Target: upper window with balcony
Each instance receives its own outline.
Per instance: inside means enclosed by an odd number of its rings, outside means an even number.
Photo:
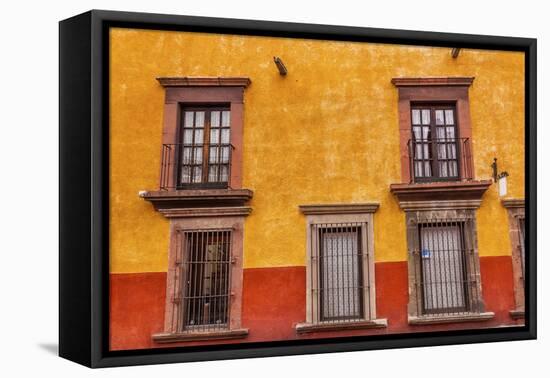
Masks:
[[[400,140],[401,180],[390,185],[391,191],[397,196],[402,208],[406,207],[410,201],[469,200],[479,201],[491,183],[491,180],[476,180],[472,139],[472,132],[469,103],[469,89],[474,81],[474,77],[422,77],[418,78],[393,78],[392,82],[398,90],[398,124]]]

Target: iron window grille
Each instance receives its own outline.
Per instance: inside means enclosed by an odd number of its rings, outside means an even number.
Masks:
[[[351,223],[324,223],[311,225],[311,263],[312,273],[310,277],[311,281],[312,299],[311,303],[312,323],[317,324],[343,323],[371,319],[371,307],[368,282],[369,282],[368,255],[365,250],[367,234],[367,224],[362,222],[353,222]]]
[[[416,248],[412,252],[413,257],[416,304],[416,311],[419,316],[463,315],[483,312],[480,288],[479,269],[479,261],[474,249],[474,242],[475,228],[473,220],[461,218],[455,219],[444,218],[446,219],[433,219],[428,222],[419,223],[416,228]]]
[[[232,231],[228,229],[220,229],[218,230],[180,230],[177,237],[178,251],[175,274],[179,276],[174,279],[178,286],[174,293],[173,303],[179,316],[175,317],[173,327],[178,332],[202,332],[222,330],[228,329],[231,294],[230,290],[232,257],[231,250]]]
[[[457,181],[463,179],[468,180],[473,179],[473,174],[470,142],[469,138],[459,138],[454,106],[416,106],[411,109],[412,134],[413,138],[408,141],[409,167],[411,174],[411,182],[452,181]]]

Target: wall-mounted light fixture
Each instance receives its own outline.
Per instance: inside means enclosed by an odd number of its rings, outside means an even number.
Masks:
[[[285,76],[287,73],[287,69],[282,61],[279,57],[274,57],[274,61],[278,69],[281,76]]]
[[[504,171],[498,173],[497,158],[494,158],[493,163],[491,164],[494,182],[497,183],[498,181],[498,185],[499,195],[504,197],[507,193],[507,177],[509,176],[508,172]]]
[[[461,49],[459,48],[452,48],[451,53],[452,58],[455,59],[458,57]]]

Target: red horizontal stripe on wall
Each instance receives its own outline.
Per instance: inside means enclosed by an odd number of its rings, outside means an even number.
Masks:
[[[306,320],[306,272],[305,267],[279,267],[277,268],[256,268],[244,270],[243,289],[243,308],[242,319],[243,327],[249,328],[249,336],[246,341],[286,340],[296,338],[295,324]]]
[[[157,273],[136,273],[110,274],[110,350],[119,350],[149,348],[153,347],[151,335],[163,331],[164,318],[166,283],[166,272]]]
[[[511,320],[509,311],[515,308],[513,270],[512,260],[511,256],[490,256],[486,257],[480,257],[480,269],[482,284],[482,290],[486,311],[491,311],[495,313],[495,318],[494,322],[500,324],[515,324]]]
[[[405,260],[401,262],[383,262],[375,264],[375,274],[377,318],[386,318],[388,322],[388,327],[396,331],[405,330],[408,326],[408,264]]]
[[[249,336],[242,340],[205,341],[170,344],[156,344],[152,342],[151,335],[163,331],[164,321],[166,273],[111,274],[110,301],[111,306],[110,337],[111,350],[116,350],[184,346],[206,344],[251,342],[298,339],[303,338],[322,338],[357,335],[369,335],[391,333],[424,332],[492,327],[517,324],[509,315],[509,311],[515,308],[514,297],[512,262],[510,256],[480,257],[483,296],[486,311],[495,312],[495,319],[483,322],[412,326],[408,324],[408,262],[381,262],[375,264],[376,284],[377,318],[387,318],[388,327],[379,329],[329,332],[320,332],[297,336],[295,325],[306,320],[306,268],[302,266],[298,267],[285,267],[244,269],[243,274],[243,293],[242,326],[249,329]]]

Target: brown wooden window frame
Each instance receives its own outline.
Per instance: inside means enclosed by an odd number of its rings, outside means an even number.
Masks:
[[[175,160],[177,164],[174,172],[177,176],[174,180],[176,184],[176,189],[225,189],[230,185],[231,159],[233,146],[230,144],[231,128],[230,120],[228,126],[222,125],[223,112],[229,112],[230,118],[230,104],[220,104],[194,105],[181,104],[181,118]],[[204,112],[203,127],[196,127],[196,121],[197,112]],[[212,126],[212,112],[219,112],[218,126]],[[187,120],[185,115],[189,112],[193,112],[193,126],[186,125]],[[218,141],[212,141],[211,134],[212,129],[218,129]],[[184,182],[183,177],[185,167],[189,167],[189,182]],[[223,130],[228,130],[229,139],[222,143]],[[195,172],[199,167],[201,171],[200,180],[195,182]],[[196,137],[199,130],[203,133],[199,144]],[[211,155],[212,150],[216,151],[216,160],[212,162]],[[216,167],[215,180],[211,180],[212,169]],[[191,131],[191,141],[186,140],[187,131]],[[223,168],[226,173],[226,180],[221,174]],[[200,161],[196,158],[200,149]]]
[[[461,172],[463,172],[462,162],[460,158],[462,152],[462,147],[459,142],[461,139],[457,122],[455,103],[430,103],[414,102],[410,104],[411,112],[411,126],[412,136],[410,140],[411,146],[409,152],[413,168],[414,182],[429,182],[456,181],[461,179]],[[454,130],[454,136],[448,137],[444,129],[445,138],[439,138],[437,130],[441,127],[447,128],[451,126]],[[437,124],[436,111],[444,111],[444,122],[441,126]],[[453,124],[447,124],[445,111],[452,110],[453,118]],[[415,125],[413,114],[416,109],[420,112],[421,122]],[[456,175],[443,175],[441,171],[441,167],[444,162],[447,172],[454,170]],[[429,124],[423,124],[424,110],[429,110]],[[415,134],[414,127],[421,127],[419,140]],[[429,127],[429,133],[425,139],[422,130],[424,127]],[[441,148],[442,146],[445,157],[441,157]],[[418,171],[423,175],[417,175],[417,166],[421,168]],[[426,175],[426,167],[429,167],[429,175]],[[454,169],[451,168],[453,162],[457,165]],[[454,155],[451,159],[448,155]],[[424,156],[427,151],[428,157]]]

